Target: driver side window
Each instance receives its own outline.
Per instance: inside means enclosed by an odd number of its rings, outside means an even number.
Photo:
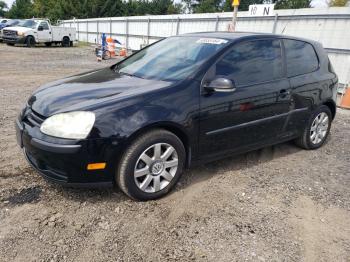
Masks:
[[[40,26],[44,29],[42,30],[49,30],[49,27],[47,22],[41,22],[39,26]]]
[[[215,72],[215,78],[222,77],[227,78],[234,81],[236,86],[241,86],[265,82],[283,78],[283,72],[282,53],[280,40],[272,39],[268,39],[266,40],[258,40],[236,44],[216,65]]]

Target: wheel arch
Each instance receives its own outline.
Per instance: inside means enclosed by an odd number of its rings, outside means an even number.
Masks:
[[[330,109],[330,110],[332,114],[332,119],[334,119],[336,114],[336,105],[334,101],[330,100],[327,101],[322,104],[326,106]]]
[[[184,128],[177,124],[172,122],[158,122],[143,127],[139,129],[130,135],[127,140],[126,144],[128,145],[132,143],[136,138],[145,133],[155,129],[163,129],[168,131],[172,133],[178,137],[180,139],[184,146],[186,153],[186,167],[189,167],[191,162],[191,152],[192,152],[190,140],[188,135]]]
[[[32,38],[33,38],[36,43],[37,41],[37,40],[34,35],[28,34],[30,35],[25,36],[25,41],[27,41],[27,39]]]

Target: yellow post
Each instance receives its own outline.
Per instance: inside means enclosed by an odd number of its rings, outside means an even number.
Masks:
[[[232,26],[230,31],[235,32],[236,28],[236,24],[237,18],[238,9],[240,2],[240,0],[233,0],[232,5],[234,7],[233,14],[232,22]]]

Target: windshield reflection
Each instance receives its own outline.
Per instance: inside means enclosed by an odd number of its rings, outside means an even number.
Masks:
[[[17,26],[21,27],[32,28],[32,29],[36,28],[36,27],[38,23],[32,20],[26,20],[19,22]]]
[[[183,79],[187,77],[197,69],[200,65],[211,57],[226,45],[228,41],[222,39],[206,38],[188,36],[184,37],[170,37],[142,50],[129,58],[120,63],[116,69],[121,74],[126,74],[141,78],[168,81],[175,81]]]

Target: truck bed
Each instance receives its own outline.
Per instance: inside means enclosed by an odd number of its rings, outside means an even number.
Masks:
[[[55,42],[62,41],[63,37],[65,36],[69,36],[71,42],[72,41],[76,41],[76,29],[74,28],[68,28],[64,27],[52,26],[52,41]]]

